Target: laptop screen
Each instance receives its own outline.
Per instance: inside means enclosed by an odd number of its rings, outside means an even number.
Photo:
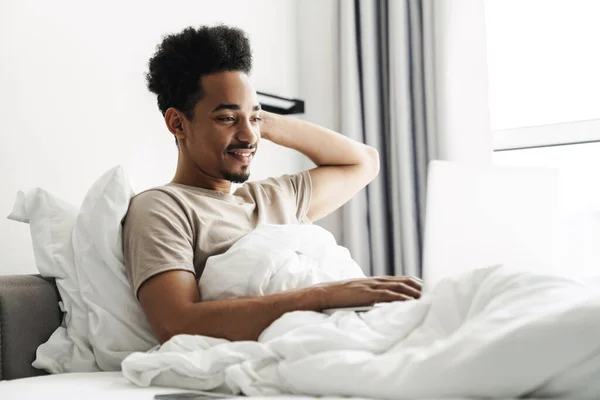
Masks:
[[[432,161],[429,166],[423,260],[423,271],[425,291],[442,278],[478,268],[501,264],[509,264],[513,267],[524,268],[532,271],[554,273],[557,268],[558,249],[558,229],[560,218],[559,175],[557,170],[547,168],[474,166],[442,161]]]

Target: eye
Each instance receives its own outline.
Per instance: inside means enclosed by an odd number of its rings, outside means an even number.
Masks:
[[[259,117],[254,117],[251,119],[255,122],[259,122],[263,120]]]
[[[235,118],[230,116],[225,116],[223,117],[216,118],[220,121],[227,122],[234,122],[235,120]]]

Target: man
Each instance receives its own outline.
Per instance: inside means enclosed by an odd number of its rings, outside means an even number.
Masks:
[[[147,80],[149,90],[155,93],[168,130],[175,136],[178,152],[178,164],[173,180],[168,184],[141,193],[132,199],[123,232],[124,257],[129,279],[157,340],[161,343],[179,333],[198,334],[235,340],[256,340],[263,329],[286,312],[297,310],[321,310],[327,308],[370,305],[376,303],[420,298],[421,285],[419,279],[403,277],[370,278],[333,283],[256,298],[201,302],[197,285],[208,257],[225,252],[234,243],[261,223],[280,224],[310,223],[336,210],[374,179],[378,172],[378,154],[375,149],[313,124],[261,111],[254,89],[248,77],[252,63],[249,41],[242,31],[224,26],[185,29],[181,33],[165,37],[150,62]],[[317,168],[297,174],[247,183],[231,194],[231,183],[244,183],[249,177],[251,164],[262,138],[299,151],[316,163]]]

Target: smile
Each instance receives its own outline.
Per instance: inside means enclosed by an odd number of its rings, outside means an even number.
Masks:
[[[246,165],[250,164],[251,160],[252,160],[254,155],[254,151],[251,151],[238,150],[234,151],[230,151],[226,153],[238,162],[244,165]]]
[[[252,157],[253,153],[248,153],[234,152],[230,152],[228,153],[233,154],[239,156],[250,158]]]

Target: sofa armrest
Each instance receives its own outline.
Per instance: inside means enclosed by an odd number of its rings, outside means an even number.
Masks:
[[[21,378],[45,374],[47,373],[31,366],[36,356],[37,347],[46,341],[61,323],[62,314],[58,305],[59,295],[53,280],[45,279],[38,275],[14,275],[12,276],[0,276],[0,380]]]

